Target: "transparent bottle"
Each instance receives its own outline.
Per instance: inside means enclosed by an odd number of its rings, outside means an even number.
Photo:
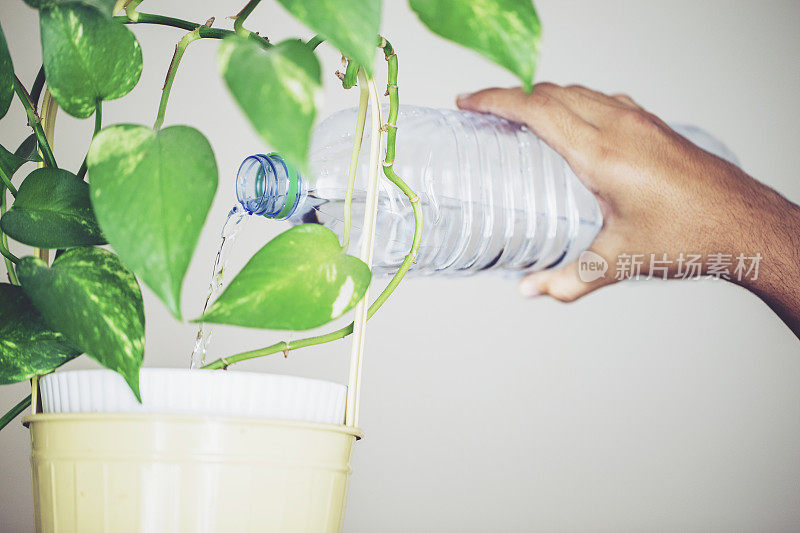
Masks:
[[[487,269],[520,273],[559,267],[570,263],[592,244],[603,223],[600,205],[560,156],[524,126],[492,115],[462,111],[400,106],[394,170],[419,195],[424,219],[421,247],[411,273],[471,274]],[[341,237],[344,230],[344,201],[357,109],[347,109],[334,114],[316,126],[310,151],[310,177],[300,175],[277,154],[249,156],[242,164],[237,175],[237,198],[248,213],[286,220],[293,224],[316,223],[325,225]],[[415,226],[408,199],[388,180],[381,177],[373,270],[378,274],[393,274],[409,251]],[[364,208],[370,132],[365,131],[352,206],[352,236],[349,253],[357,254]],[[705,149],[735,163],[735,158],[719,141],[695,127],[673,126],[677,131]]]

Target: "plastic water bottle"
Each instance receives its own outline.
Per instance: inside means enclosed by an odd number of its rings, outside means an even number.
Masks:
[[[604,223],[598,202],[559,155],[524,126],[495,116],[464,111],[401,106],[399,112],[395,171],[419,195],[424,219],[422,242],[412,273],[469,274],[488,269],[520,273],[568,265],[589,247]],[[347,109],[330,116],[316,127],[310,151],[310,176],[302,176],[277,154],[249,156],[241,165],[237,177],[237,198],[248,213],[286,220],[293,224],[316,223],[325,225],[341,237],[343,233],[344,203],[357,109]],[[374,254],[374,271],[378,274],[392,274],[409,252],[415,224],[408,199],[390,182],[381,176]],[[352,206],[352,235],[350,253],[356,254],[365,204],[365,185],[369,156],[369,131],[365,131]],[[719,141],[695,127],[673,126],[677,131],[705,149],[735,163],[735,158]]]

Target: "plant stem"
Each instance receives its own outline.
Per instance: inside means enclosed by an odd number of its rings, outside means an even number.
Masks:
[[[11,193],[15,198],[17,194],[17,190],[10,180],[10,179],[2,168],[0,168],[0,179],[5,186]]]
[[[162,90],[161,98],[155,123],[153,127],[154,130],[159,130],[163,124],[166,108],[174,79],[182,57],[188,45],[192,42],[201,38],[199,28],[197,28],[183,36],[176,46],[166,77]],[[209,19],[205,25],[213,24],[213,19]]]
[[[11,253],[8,247],[8,240],[6,235],[5,235],[0,228],[0,253],[3,257],[7,271],[8,278],[11,283],[15,285],[20,285],[15,271],[14,264],[20,260]],[[6,213],[6,188],[4,184],[0,184],[0,217]]]
[[[288,342],[282,341],[266,347],[218,359],[202,367],[206,369],[222,369],[238,362],[282,352],[286,355],[290,351],[342,339],[353,333],[355,323],[351,322],[349,325],[329,333]],[[397,273],[367,310],[367,319],[373,316],[388,298],[400,282],[411,263],[409,260],[408,264],[400,277]]]
[[[395,149],[397,129],[396,121],[399,110],[399,96],[397,84],[397,78],[398,66],[397,57],[390,43],[383,38],[380,47],[384,52],[384,56],[387,62],[388,75],[387,76],[387,89],[386,94],[390,100],[390,110],[387,122],[387,149],[385,163],[385,168],[392,168],[395,157]]]
[[[352,88],[356,84],[357,80],[357,75],[359,67],[354,61],[348,60],[346,71],[342,81],[343,88],[348,89]]]
[[[192,31],[199,29],[200,38],[205,38],[222,39],[228,36],[236,35],[235,31],[210,27],[199,23],[171,17],[154,14],[137,12],[133,11],[133,14],[121,15],[112,18],[126,24],[151,24],[167,26]],[[256,33],[250,32],[249,37],[262,46],[268,49],[271,45],[266,38],[262,38]]]
[[[342,246],[343,250],[347,251],[349,247],[351,234],[352,202],[355,180],[358,167],[358,160],[361,148],[366,118],[367,107],[369,100],[369,88],[365,85],[360,88],[360,94],[355,133],[354,135],[353,148],[349,166],[347,187],[344,208],[344,233]]]
[[[96,136],[102,127],[102,100],[98,99],[96,104],[94,129],[92,139]],[[79,170],[78,169],[77,177],[83,181],[87,171],[87,158],[85,157]]]
[[[5,257],[3,258],[10,260],[13,264],[17,264],[20,260],[19,258],[15,256],[15,255],[5,248],[4,244],[0,249],[0,253]]]
[[[0,420],[0,430],[1,430],[20,414],[31,404],[31,396],[30,394],[22,400],[17,404],[3,416]]]
[[[40,122],[44,133],[45,140],[49,143],[51,151],[54,144],[55,122],[58,110],[58,105],[52,97],[51,93],[48,88],[43,95],[39,113]],[[34,256],[49,264],[49,249],[42,249],[35,247],[33,248]],[[39,168],[46,166],[44,162],[40,162],[36,165]]]
[[[312,49],[310,50],[314,50],[325,40],[321,35],[317,34],[311,39],[307,42],[307,45]]]
[[[249,0],[242,10],[236,15],[234,22],[234,32],[244,37],[248,37],[252,33],[243,27],[245,21],[260,2],[262,0]]]
[[[384,56],[388,64],[387,91],[390,101],[390,108],[387,126],[386,156],[383,165],[384,175],[403,192],[408,199],[414,215],[415,225],[411,249],[404,259],[397,271],[385,289],[373,304],[382,305],[400,283],[407,272],[415,261],[421,242],[423,227],[423,216],[418,196],[396,173],[393,168],[395,157],[397,126],[397,118],[399,110],[399,95],[397,83],[398,63],[396,54],[391,45],[385,38],[381,38],[379,46],[384,52]]]
[[[41,120],[34,107],[29,95],[20,81],[15,74],[14,81],[14,88],[15,92],[25,108],[29,124],[33,129],[36,136],[46,164],[51,167],[58,168],[52,151],[41,125]]]
[[[15,255],[11,253],[8,247],[8,240],[6,234],[0,230],[0,255],[3,256],[6,267],[9,280],[13,285],[19,285],[19,281],[14,268],[14,264],[18,263],[19,259]],[[0,218],[6,211],[6,193],[4,184],[0,184]]]
[[[124,0],[124,7],[126,15],[131,18],[135,20],[136,17],[138,17],[138,13],[135,11],[138,6],[144,0]]]
[[[152,24],[168,26],[191,31],[200,28],[201,37],[206,38],[214,38],[221,39],[228,35],[233,35],[234,31],[207,27],[204,29],[204,24],[176,18],[154,14],[134,12],[135,16],[127,15],[114,16],[113,18],[127,24]]]
[[[389,42],[381,38],[379,44],[387,61],[389,73],[388,82],[388,91],[390,99],[389,130],[387,137],[387,154],[383,165],[384,175],[406,195],[411,205],[415,221],[414,235],[411,248],[391,280],[367,310],[367,319],[371,318],[393,293],[415,261],[421,241],[423,226],[422,210],[417,195],[395,172],[393,168],[395,153],[396,131],[396,121],[399,108],[399,96],[397,88],[397,57]],[[344,338],[353,332],[354,326],[352,322],[347,326],[326,334],[288,342],[282,341],[266,347],[218,359],[204,366],[205,369],[223,369],[234,363],[282,352],[286,354],[292,350],[326,343]]]

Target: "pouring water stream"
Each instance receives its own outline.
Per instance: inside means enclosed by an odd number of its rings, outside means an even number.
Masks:
[[[210,285],[203,307],[203,314],[205,313],[212,299],[220,293],[224,283],[224,274],[230,255],[230,251],[237,236],[247,222],[251,218],[238,202],[228,214],[221,232],[221,243],[215,258]],[[205,358],[212,334],[212,329],[201,322],[199,325],[193,350],[190,359],[190,369],[195,369],[201,367],[205,364]]]

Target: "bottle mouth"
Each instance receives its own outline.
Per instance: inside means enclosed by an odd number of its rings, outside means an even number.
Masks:
[[[262,154],[251,155],[244,160],[239,168],[236,181],[237,199],[247,213],[280,220],[288,219],[297,210],[304,192],[304,184],[300,174],[277,153],[271,153],[266,155]]]

